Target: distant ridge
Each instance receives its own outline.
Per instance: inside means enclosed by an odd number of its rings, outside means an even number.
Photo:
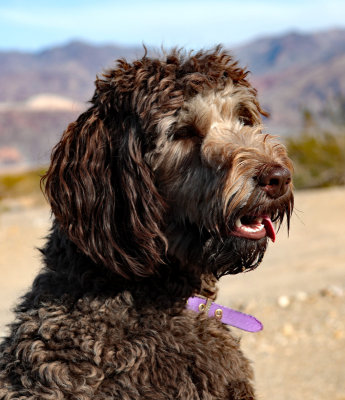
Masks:
[[[252,72],[252,80],[257,88],[263,104],[273,116],[268,126],[285,134],[294,133],[301,128],[301,117],[303,109],[307,109],[315,114],[318,118],[322,118],[325,109],[330,108],[341,98],[345,96],[345,29],[333,29],[331,30],[309,34],[294,32],[279,36],[258,39],[246,45],[234,49],[235,54],[242,64],[247,65]]]
[[[114,64],[116,59],[122,57],[131,58],[142,55],[144,51],[142,47],[124,47],[113,45],[98,46],[79,41],[74,41],[67,44],[32,53],[14,52],[0,52],[0,102],[17,101],[25,101],[29,97],[43,93],[50,93],[84,102],[90,99],[93,89],[93,83],[97,73]]]
[[[268,73],[279,72],[290,68],[301,67],[310,67],[316,63],[318,64],[332,61],[335,58],[345,54],[345,29],[331,29],[333,30],[324,31],[311,34],[296,32],[291,32],[283,35],[270,37],[260,38],[237,48],[235,52],[242,62],[248,65],[254,74],[263,75]]]
[[[0,52],[0,149],[4,147],[17,149],[20,154],[20,158],[29,164],[35,165],[47,162],[50,150],[69,122],[76,118],[81,109],[85,108],[93,93],[95,76],[114,64],[116,59],[124,57],[130,59],[141,57],[144,53],[143,46],[127,47],[115,45],[105,45],[99,46],[79,41],[73,41],[66,44],[31,53],[18,52],[14,51]],[[333,29],[311,34],[293,32],[282,35],[258,39],[239,47],[230,49],[236,58],[252,72],[250,79],[259,92],[259,97],[263,107],[271,113],[271,118],[267,121],[268,131],[280,134],[289,134],[299,132],[302,124],[302,111],[307,108],[322,122],[325,109],[329,109],[340,98],[345,98],[345,29]]]

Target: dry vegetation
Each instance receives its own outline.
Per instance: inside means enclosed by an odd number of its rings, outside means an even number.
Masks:
[[[13,173],[0,174],[0,212],[8,209],[11,200],[21,198],[26,198],[32,206],[36,206],[46,204],[40,188],[40,180],[46,170],[42,168],[28,171],[24,171]]]
[[[290,157],[293,159],[295,171],[294,178],[294,184],[296,188],[308,188],[325,187],[345,184],[345,133],[333,134],[325,132],[317,132],[313,134],[305,132],[297,137],[287,138],[286,143]]]

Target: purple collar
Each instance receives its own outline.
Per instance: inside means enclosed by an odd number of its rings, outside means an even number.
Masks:
[[[263,326],[261,322],[254,317],[250,315],[239,312],[227,307],[222,306],[215,303],[210,299],[199,295],[188,298],[187,305],[187,309],[192,310],[196,312],[204,312],[210,317],[214,317],[223,323],[250,332],[257,332],[262,330]]]

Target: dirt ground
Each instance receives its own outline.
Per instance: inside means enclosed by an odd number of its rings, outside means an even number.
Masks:
[[[263,322],[265,328],[262,332],[254,334],[232,329],[241,338],[243,350],[254,363],[258,399],[291,400],[345,400],[345,192],[345,188],[334,188],[314,191],[303,191],[296,194],[296,206],[289,238],[284,228],[280,231],[276,243],[271,244],[262,264],[256,271],[236,276],[222,278],[218,302],[252,314]],[[0,214],[0,336],[6,332],[5,324],[13,318],[9,311],[19,295],[24,293],[40,266],[40,256],[35,247],[40,247],[49,228],[49,209],[32,206],[29,198],[3,204]]]

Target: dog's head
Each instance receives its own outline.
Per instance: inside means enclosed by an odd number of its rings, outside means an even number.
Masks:
[[[156,273],[160,266],[170,258],[177,260],[184,265],[200,265],[202,271],[212,272],[217,276],[255,267],[261,261],[269,237],[274,240],[274,221],[282,222],[284,215],[289,220],[292,211],[291,164],[284,148],[272,136],[262,133],[261,119],[262,111],[256,97],[256,92],[246,79],[247,73],[238,66],[227,53],[218,48],[213,51],[186,55],[174,50],[163,59],[143,58],[130,64],[123,60],[119,61],[117,67],[96,80],[96,88],[91,107],[69,126],[54,149],[50,167],[45,177],[45,190],[58,223],[76,245],[95,262],[103,264],[125,277],[146,276]]]

